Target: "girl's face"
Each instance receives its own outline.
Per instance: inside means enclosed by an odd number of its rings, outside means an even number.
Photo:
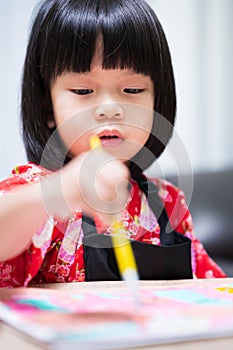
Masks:
[[[75,156],[90,149],[89,142],[90,136],[95,134],[100,137],[103,147],[114,156],[125,162],[134,156],[144,145],[149,137],[153,121],[154,89],[154,85],[150,77],[142,74],[135,73],[129,69],[118,69],[104,70],[100,64],[97,63],[92,65],[90,72],[83,73],[65,72],[57,78],[51,88],[51,97],[55,122],[60,135],[68,150],[70,155]]]

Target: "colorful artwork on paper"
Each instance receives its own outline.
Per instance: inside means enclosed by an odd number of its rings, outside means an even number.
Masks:
[[[131,295],[126,288],[96,288],[91,291],[87,289],[62,290],[35,288],[0,289],[0,318],[4,321],[33,338],[46,343],[57,349],[70,349],[79,347],[87,349],[108,349],[121,348],[139,345],[145,345],[193,339],[209,338],[218,336],[233,335],[233,283],[221,283],[219,281],[214,284],[201,284],[175,285],[156,287],[152,285],[139,287],[137,303],[131,299]]]

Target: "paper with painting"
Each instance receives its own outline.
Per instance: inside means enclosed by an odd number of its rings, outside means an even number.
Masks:
[[[215,337],[233,335],[233,283],[224,283],[217,279],[215,283],[205,284],[197,283],[157,286],[149,285],[140,285],[138,293],[139,303],[137,304],[131,300],[130,295],[124,287],[95,288],[91,291],[85,288],[69,290],[62,290],[34,288],[0,289],[0,319],[32,338],[37,340],[55,349],[111,349],[146,345]]]

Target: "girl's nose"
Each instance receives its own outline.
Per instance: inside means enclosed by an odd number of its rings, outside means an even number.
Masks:
[[[118,119],[122,119],[124,115],[123,108],[117,103],[109,103],[107,104],[103,104],[96,107],[95,112],[95,116],[96,120],[111,119],[113,118]]]

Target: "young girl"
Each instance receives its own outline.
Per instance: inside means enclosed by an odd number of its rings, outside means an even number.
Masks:
[[[157,179],[149,180],[142,173],[163,151],[171,136],[175,118],[176,102],[173,72],[167,42],[158,19],[147,3],[141,0],[45,0],[39,8],[32,27],[25,62],[22,87],[22,120],[23,136],[29,163],[15,168],[10,178],[0,183],[0,286],[26,286],[33,283],[102,280],[116,280],[120,277],[111,245],[112,223],[116,218],[122,221],[126,234],[131,240],[141,279],[170,279],[220,277],[226,276],[207,254],[200,242],[194,236],[191,218],[181,191],[166,181]],[[98,135],[103,147],[91,151],[89,141],[92,135]]]

